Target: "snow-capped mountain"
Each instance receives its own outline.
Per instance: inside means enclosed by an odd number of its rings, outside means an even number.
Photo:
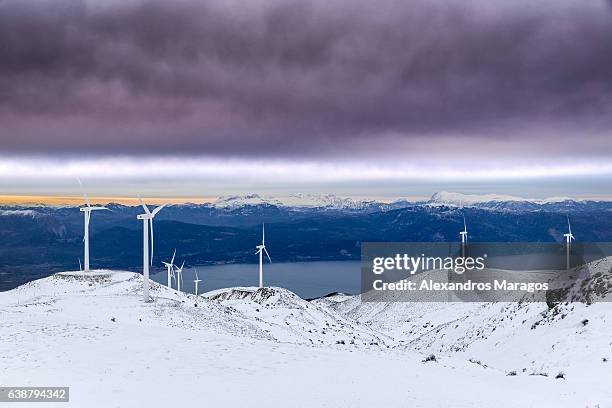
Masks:
[[[442,192],[435,192],[427,203],[430,204],[440,204],[456,206],[472,206],[481,204],[498,203],[506,203],[510,202],[539,204],[540,205],[570,201],[574,202],[583,200],[575,200],[568,197],[553,197],[542,199],[529,199],[515,196],[498,194],[484,194],[480,195],[441,191]]]
[[[9,209],[5,210],[0,210],[0,216],[17,216],[34,218],[40,215],[37,211],[29,209]]]
[[[210,205],[214,208],[228,210],[233,210],[251,206],[271,206],[291,209],[326,210],[360,212],[368,213],[378,211],[383,211],[416,206],[437,207],[470,207],[493,210],[529,211],[540,210],[561,211],[599,209],[609,206],[609,201],[600,201],[573,199],[568,197],[551,197],[543,199],[534,199],[502,194],[468,194],[453,192],[441,191],[433,194],[429,200],[423,201],[413,201],[405,199],[399,199],[389,203],[380,201],[341,197],[335,195],[295,194],[284,196],[262,196],[255,194],[240,196],[231,196],[221,197]]]
[[[609,201],[598,201],[574,199],[567,197],[551,197],[543,199],[532,199],[508,195],[496,194],[484,194],[480,195],[459,193],[442,191],[434,194],[424,205],[432,207],[442,206],[451,207],[473,207],[481,209],[508,211],[532,211],[537,210],[560,211],[581,211],[609,207]]]
[[[373,200],[361,200],[333,195],[303,194],[294,194],[283,196],[261,196],[257,194],[249,194],[251,195],[233,196],[223,196],[211,204],[218,208],[237,208],[245,206],[270,205],[281,207],[310,208],[315,208],[341,210],[359,210],[367,208],[373,205],[380,205],[384,204]]]

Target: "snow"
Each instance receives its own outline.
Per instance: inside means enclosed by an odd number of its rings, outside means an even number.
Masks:
[[[67,272],[31,282],[0,295],[0,377],[3,385],[70,386],[70,404],[46,404],[50,407],[163,407],[196,404],[204,406],[331,407],[580,407],[611,406],[612,394],[609,389],[612,362],[602,363],[602,357],[612,358],[610,309],[607,303],[561,305],[557,314],[547,313],[546,304],[446,303],[360,303],[359,297],[338,294],[308,302],[284,288],[231,288],[210,292],[197,298],[151,282],[152,303],[142,303],[142,276],[129,272],[103,270],[91,272]],[[434,353],[438,361],[423,363],[424,356]],[[566,373],[566,380],[553,379],[559,369]],[[506,376],[507,370],[517,370],[517,376]],[[546,371],[549,377],[528,374]]]
[[[271,196],[261,196],[257,194],[251,194],[242,196],[223,196],[213,202],[213,206],[220,208],[237,208],[249,205],[272,205],[280,207],[327,208],[328,209],[359,209],[373,202],[373,201],[341,197],[334,195],[304,194],[294,194],[283,196],[269,197]]]
[[[358,296],[332,306],[335,310],[396,340],[402,349],[433,354],[444,357],[460,357],[481,366],[506,372],[516,372],[518,376],[537,376],[543,374],[553,377],[563,372],[569,388],[589,390],[582,406],[595,406],[603,402],[609,406],[612,402],[612,392],[609,387],[612,379],[612,366],[609,362],[612,354],[612,275],[612,257],[590,263],[576,272],[581,275],[588,269],[591,279],[577,280],[569,294],[582,299],[590,299],[592,303],[561,303],[550,309],[545,302],[489,302],[459,303],[382,302],[374,303],[361,302]]]
[[[39,213],[35,211],[31,210],[0,210],[0,216],[18,216],[29,217],[34,218],[39,215]]]
[[[565,197],[552,197],[544,199],[529,199],[510,195],[492,194],[484,194],[480,195],[441,191],[434,194],[428,202],[431,205],[442,204],[456,206],[469,206],[482,203],[501,202],[524,202],[536,204],[558,203],[568,201],[580,201]]]
[[[223,196],[211,204],[218,208],[234,209],[250,205],[271,205],[279,207],[306,208],[317,208],[343,210],[357,210],[376,205],[383,207],[387,204],[373,200],[364,200],[333,195],[307,194],[294,194],[283,196],[263,196],[256,194],[239,196]],[[534,199],[493,193],[480,195],[441,191],[436,193],[427,201],[418,203],[430,206],[472,206],[481,204],[504,203],[518,203],[540,205],[556,203],[575,202],[582,201],[566,197],[551,197],[543,199]],[[399,200],[393,203],[409,204],[411,201]]]

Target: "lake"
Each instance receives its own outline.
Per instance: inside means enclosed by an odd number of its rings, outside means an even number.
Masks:
[[[334,262],[305,262],[264,264],[263,276],[265,286],[276,286],[288,289],[303,298],[319,297],[334,292],[341,292],[355,294],[360,292],[360,261],[336,261]],[[194,293],[195,270],[197,270],[200,281],[198,291],[202,293],[217,289],[240,286],[258,286],[259,276],[259,264],[228,264],[222,265],[202,266],[184,269],[182,291]],[[154,281],[167,285],[167,273],[165,271],[151,276]],[[172,287],[176,288],[174,282]]]

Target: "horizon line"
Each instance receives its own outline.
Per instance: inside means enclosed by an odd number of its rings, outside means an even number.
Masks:
[[[68,205],[80,205],[85,202],[81,195],[72,196],[68,195],[48,195],[40,194],[22,195],[0,194],[0,205],[44,205],[55,206]],[[230,196],[243,197],[253,194],[227,194],[223,195],[192,197],[194,196],[143,196],[142,199],[149,204],[210,204],[221,198]],[[337,197],[364,200],[370,200],[388,204],[400,200],[416,202],[428,201],[433,196],[397,196],[393,197],[381,196],[347,195],[341,194]],[[136,206],[140,204],[138,197],[134,196],[90,196],[89,199],[92,204],[101,205],[116,204]],[[606,194],[594,195],[580,195],[564,197],[570,200],[603,201],[612,201],[612,195]],[[252,193],[263,198],[280,198],[293,196],[291,194],[260,194]],[[542,201],[542,199],[510,196],[508,198],[516,198],[528,201]],[[482,194],[458,193],[467,197],[474,196],[482,196]]]
[[[63,196],[41,195],[0,195],[0,205],[64,205],[83,204],[84,200],[82,196]],[[214,196],[209,197],[141,197],[147,204],[184,204],[188,203],[199,204],[212,203],[220,197]],[[105,205],[113,203],[125,205],[127,204],[140,205],[138,197],[120,196],[87,196],[92,204]]]

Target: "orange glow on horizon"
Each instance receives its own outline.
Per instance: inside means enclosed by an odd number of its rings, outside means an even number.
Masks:
[[[0,205],[33,205],[37,204],[52,205],[72,205],[77,206],[84,203],[83,197],[79,196],[69,196],[21,195],[0,195]],[[176,197],[172,198],[160,197],[142,197],[149,204],[164,204],[162,203],[175,204],[192,203],[199,204],[214,202],[218,197]],[[116,203],[126,205],[139,205],[139,198],[129,197],[89,197],[92,204],[105,205],[111,203]]]

